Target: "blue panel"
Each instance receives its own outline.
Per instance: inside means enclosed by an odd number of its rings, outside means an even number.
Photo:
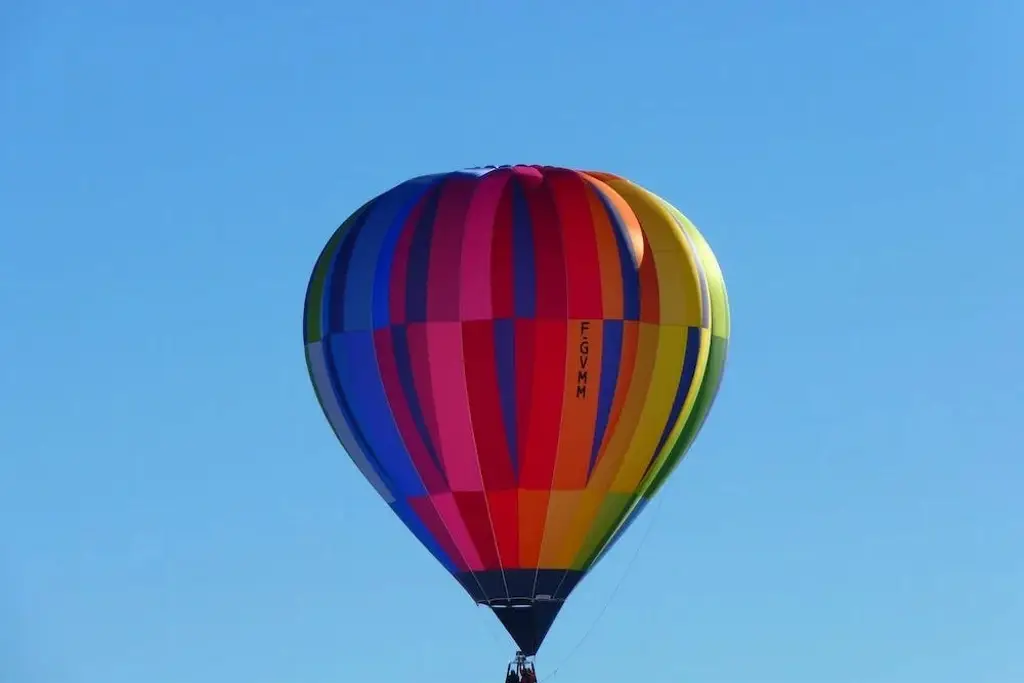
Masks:
[[[375,329],[382,329],[390,324],[390,285],[397,244],[401,236],[409,215],[418,202],[422,201],[424,195],[435,188],[446,178],[453,174],[434,174],[409,181],[400,186],[407,199],[405,206],[399,210],[395,218],[389,226],[377,253],[373,283],[372,324]]]
[[[536,267],[534,249],[533,230],[528,201],[518,179],[513,178],[510,182],[512,203],[513,267],[514,317],[532,319],[536,317]]]
[[[329,360],[328,346],[322,340],[306,346],[306,354],[309,370],[318,399],[328,421],[346,452],[373,487],[388,503],[392,502],[395,497],[385,482],[378,466],[367,452],[361,434],[355,425],[350,424],[351,412],[339,396],[335,384],[335,372]]]
[[[347,261],[347,275],[345,279],[344,330],[368,330],[372,328],[372,310],[375,276],[382,246],[394,224],[402,223],[410,208],[431,185],[421,180],[404,183],[390,190],[379,198],[369,210],[361,231],[355,236],[351,254]]]
[[[493,320],[498,390],[504,421],[513,472],[517,482],[519,475],[519,463],[517,438],[518,434],[516,402],[515,337],[515,325],[513,320],[505,319]]]
[[[444,551],[414,511],[407,503],[405,499],[400,498],[390,505],[394,512],[416,537],[441,564],[454,575],[458,570],[457,565]]]
[[[425,488],[411,460],[395,423],[382,383],[376,359],[372,331],[358,331],[331,336],[330,349],[337,371],[338,384],[346,395],[353,418],[353,423],[358,425],[366,440],[392,485],[391,489],[397,498],[425,495]]]

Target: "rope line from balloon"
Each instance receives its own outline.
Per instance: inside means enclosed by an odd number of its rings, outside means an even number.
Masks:
[[[623,586],[642,550],[648,537],[653,529],[664,499],[660,496],[655,502],[650,521],[625,569],[601,610],[580,639],[561,662],[547,675],[537,683],[546,683],[557,676],[560,671],[583,646],[598,625],[617,595],[619,591]]]

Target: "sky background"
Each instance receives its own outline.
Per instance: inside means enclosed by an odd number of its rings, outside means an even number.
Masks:
[[[675,203],[703,230],[725,270],[735,322],[725,384],[702,436],[659,499],[574,595],[537,659],[542,679],[559,667],[555,681],[675,683],[1018,683],[1024,679],[1024,460],[1022,453],[1024,278],[1020,271],[1024,198],[1024,5],[1016,0],[638,1],[239,1],[15,0],[0,4],[0,595],[0,683],[172,683],[499,682],[514,648],[494,618],[471,600],[392,515],[338,447],[309,386],[302,353],[301,310],[309,269],[332,230],[366,199],[413,175],[474,165],[525,162],[605,169],[628,176]]]

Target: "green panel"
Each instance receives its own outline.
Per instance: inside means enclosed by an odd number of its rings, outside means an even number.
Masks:
[[[636,496],[632,493],[623,493],[609,492],[602,503],[595,520],[573,562],[571,569],[582,569],[592,557],[599,554],[618,526],[623,515],[630,506]]]
[[[687,235],[693,242],[699,259],[705,271],[711,302],[711,328],[714,335],[728,339],[731,332],[731,318],[724,276],[719,263],[708,242],[692,222],[676,208],[668,204],[669,211],[679,221]]]
[[[629,522],[644,499],[651,499],[656,495],[683,458],[695,439],[707,417],[721,384],[727,352],[728,341],[720,337],[712,337],[706,372],[689,418],[676,441],[671,445],[669,453],[657,470],[652,470],[642,483],[635,497],[630,497],[628,509],[623,510],[614,524],[608,528],[604,537],[596,547],[597,551],[590,556],[581,568],[585,571],[590,571],[609,549],[607,545],[620,528]]]
[[[723,378],[729,340],[714,335],[711,339],[709,356],[704,378],[690,416],[664,463],[650,478],[641,485],[641,494],[646,497],[653,497],[661,488],[692,445],[707,418],[719,390]]]

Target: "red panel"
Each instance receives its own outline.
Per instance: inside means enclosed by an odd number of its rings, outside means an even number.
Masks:
[[[643,322],[660,323],[660,305],[659,286],[655,264],[650,245],[644,235],[644,249],[647,256],[643,259],[639,271],[639,278],[641,301],[640,320]]]
[[[514,314],[514,275],[512,198],[509,183],[506,187],[498,204],[495,217],[494,232],[491,255],[492,263],[492,294],[494,318],[512,318]]]
[[[464,522],[477,550],[484,569],[498,569],[499,565],[495,541],[492,530],[485,492],[464,492],[456,491],[453,495]]]
[[[427,337],[427,328],[425,323],[412,323],[407,326],[406,331],[410,357],[410,365],[418,399],[418,404],[422,412],[429,436],[436,452],[443,463],[440,451],[440,440],[436,413],[434,405]]]
[[[434,221],[431,239],[427,293],[428,321],[459,321],[459,277],[462,252],[462,244],[466,227],[466,215],[476,179],[454,177],[447,180],[443,184]]]
[[[522,462],[520,469],[520,486],[529,489],[551,489],[561,422],[562,403],[564,391],[567,333],[567,321],[537,320],[516,320],[517,362],[517,380],[524,382],[517,397],[520,423],[520,455]],[[530,357],[520,364],[518,354],[518,342],[532,339]]]
[[[519,546],[518,489],[488,492],[487,496],[494,535],[497,544],[502,568],[511,568],[519,566]]]
[[[564,320],[567,316],[566,273],[566,265],[562,234],[551,188],[547,186],[528,186],[524,192],[531,219],[536,289],[536,305],[535,314],[536,318]]]
[[[468,566],[462,557],[451,538],[444,524],[440,518],[429,497],[413,497],[408,499],[409,504],[429,532],[455,564],[460,571],[468,571]]]
[[[599,319],[603,318],[600,265],[596,234],[597,227],[592,219],[585,181],[576,173],[569,171],[552,171],[547,174],[547,181],[555,200],[558,220],[564,244],[564,259],[567,283],[568,317],[576,319]]]
[[[490,491],[515,488],[515,477],[510,456],[500,401],[495,356],[494,321],[465,321],[462,326],[465,371],[477,456],[479,460],[484,489]]]
[[[543,539],[550,494],[550,490],[529,490],[520,488],[519,496],[520,568],[538,568],[539,560]]]

